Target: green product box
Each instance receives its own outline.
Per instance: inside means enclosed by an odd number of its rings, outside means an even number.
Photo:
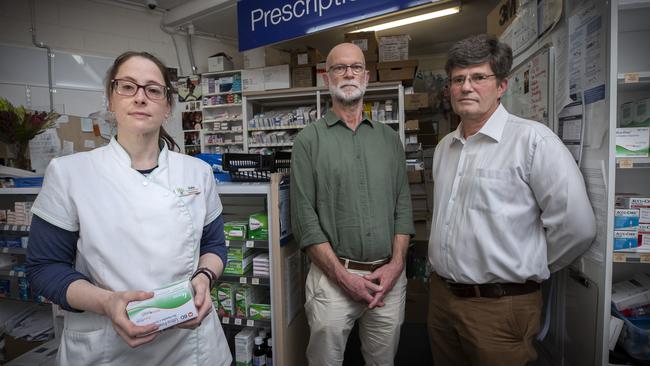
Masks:
[[[245,240],[247,236],[247,228],[248,222],[242,221],[233,221],[224,223],[224,229],[225,239],[230,240]]]
[[[271,304],[249,304],[249,319],[258,320],[271,320]]]
[[[218,304],[217,313],[222,317],[226,316],[227,317],[233,316],[234,312],[234,303],[236,287],[238,285],[226,283],[220,283],[216,288],[216,296]]]
[[[249,255],[241,259],[231,259],[229,258],[226,266],[223,273],[227,275],[243,275],[251,270],[253,263],[253,255]]]
[[[248,238],[255,240],[268,240],[268,215],[265,213],[256,213],[249,216],[249,220],[248,223],[249,227]]]
[[[258,301],[259,288],[252,286],[247,285],[243,285],[236,289],[235,298],[235,317],[240,318],[245,318],[247,315],[247,310],[249,305]]]

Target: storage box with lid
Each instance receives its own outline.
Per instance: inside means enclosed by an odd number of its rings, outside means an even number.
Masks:
[[[291,57],[290,53],[270,47],[259,47],[254,49],[243,52],[243,63],[245,69],[259,68],[261,67],[281,65],[290,63]]]
[[[300,66],[313,66],[322,61],[322,57],[319,50],[311,47],[307,47],[306,49],[301,49],[295,50],[291,52],[291,64],[293,67]]]
[[[231,58],[224,53],[221,52],[213,55],[208,58],[208,72],[216,72],[232,70],[233,68],[233,64]]]
[[[412,81],[418,66],[418,60],[406,60],[404,61],[380,62],[377,65],[379,76],[379,81]]]

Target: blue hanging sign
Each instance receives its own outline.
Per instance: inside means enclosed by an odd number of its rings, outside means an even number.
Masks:
[[[436,2],[436,0],[237,0],[239,50],[243,51],[321,31],[327,29],[402,10],[428,3]]]

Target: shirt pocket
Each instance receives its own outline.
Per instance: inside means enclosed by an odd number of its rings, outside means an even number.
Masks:
[[[495,213],[505,214],[508,206],[511,203],[516,199],[516,173],[514,169],[476,169],[471,181],[469,196],[469,207],[475,209]]]

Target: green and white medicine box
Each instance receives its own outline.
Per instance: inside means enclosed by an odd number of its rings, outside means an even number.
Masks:
[[[616,157],[648,157],[650,142],[650,128],[646,127],[633,128],[616,128]]]
[[[236,285],[227,283],[222,283],[217,286],[216,290],[217,306],[218,304],[217,312],[219,316],[224,317],[231,317],[234,313],[234,301],[235,297]]]
[[[271,304],[264,304],[254,303],[249,305],[249,319],[258,320],[271,320]]]
[[[268,240],[268,215],[265,213],[256,213],[249,216],[249,220],[248,224],[249,228],[248,237],[249,239],[258,240]]]
[[[190,281],[186,280],[182,280],[154,290],[154,295],[152,298],[140,301],[133,301],[127,304],[126,310],[129,318],[135,325],[140,326],[155,324],[159,325],[158,331],[171,327],[197,317],[197,310],[194,303],[193,296],[193,289]]]
[[[224,223],[224,232],[226,240],[246,240],[248,222],[240,221],[232,221]]]

